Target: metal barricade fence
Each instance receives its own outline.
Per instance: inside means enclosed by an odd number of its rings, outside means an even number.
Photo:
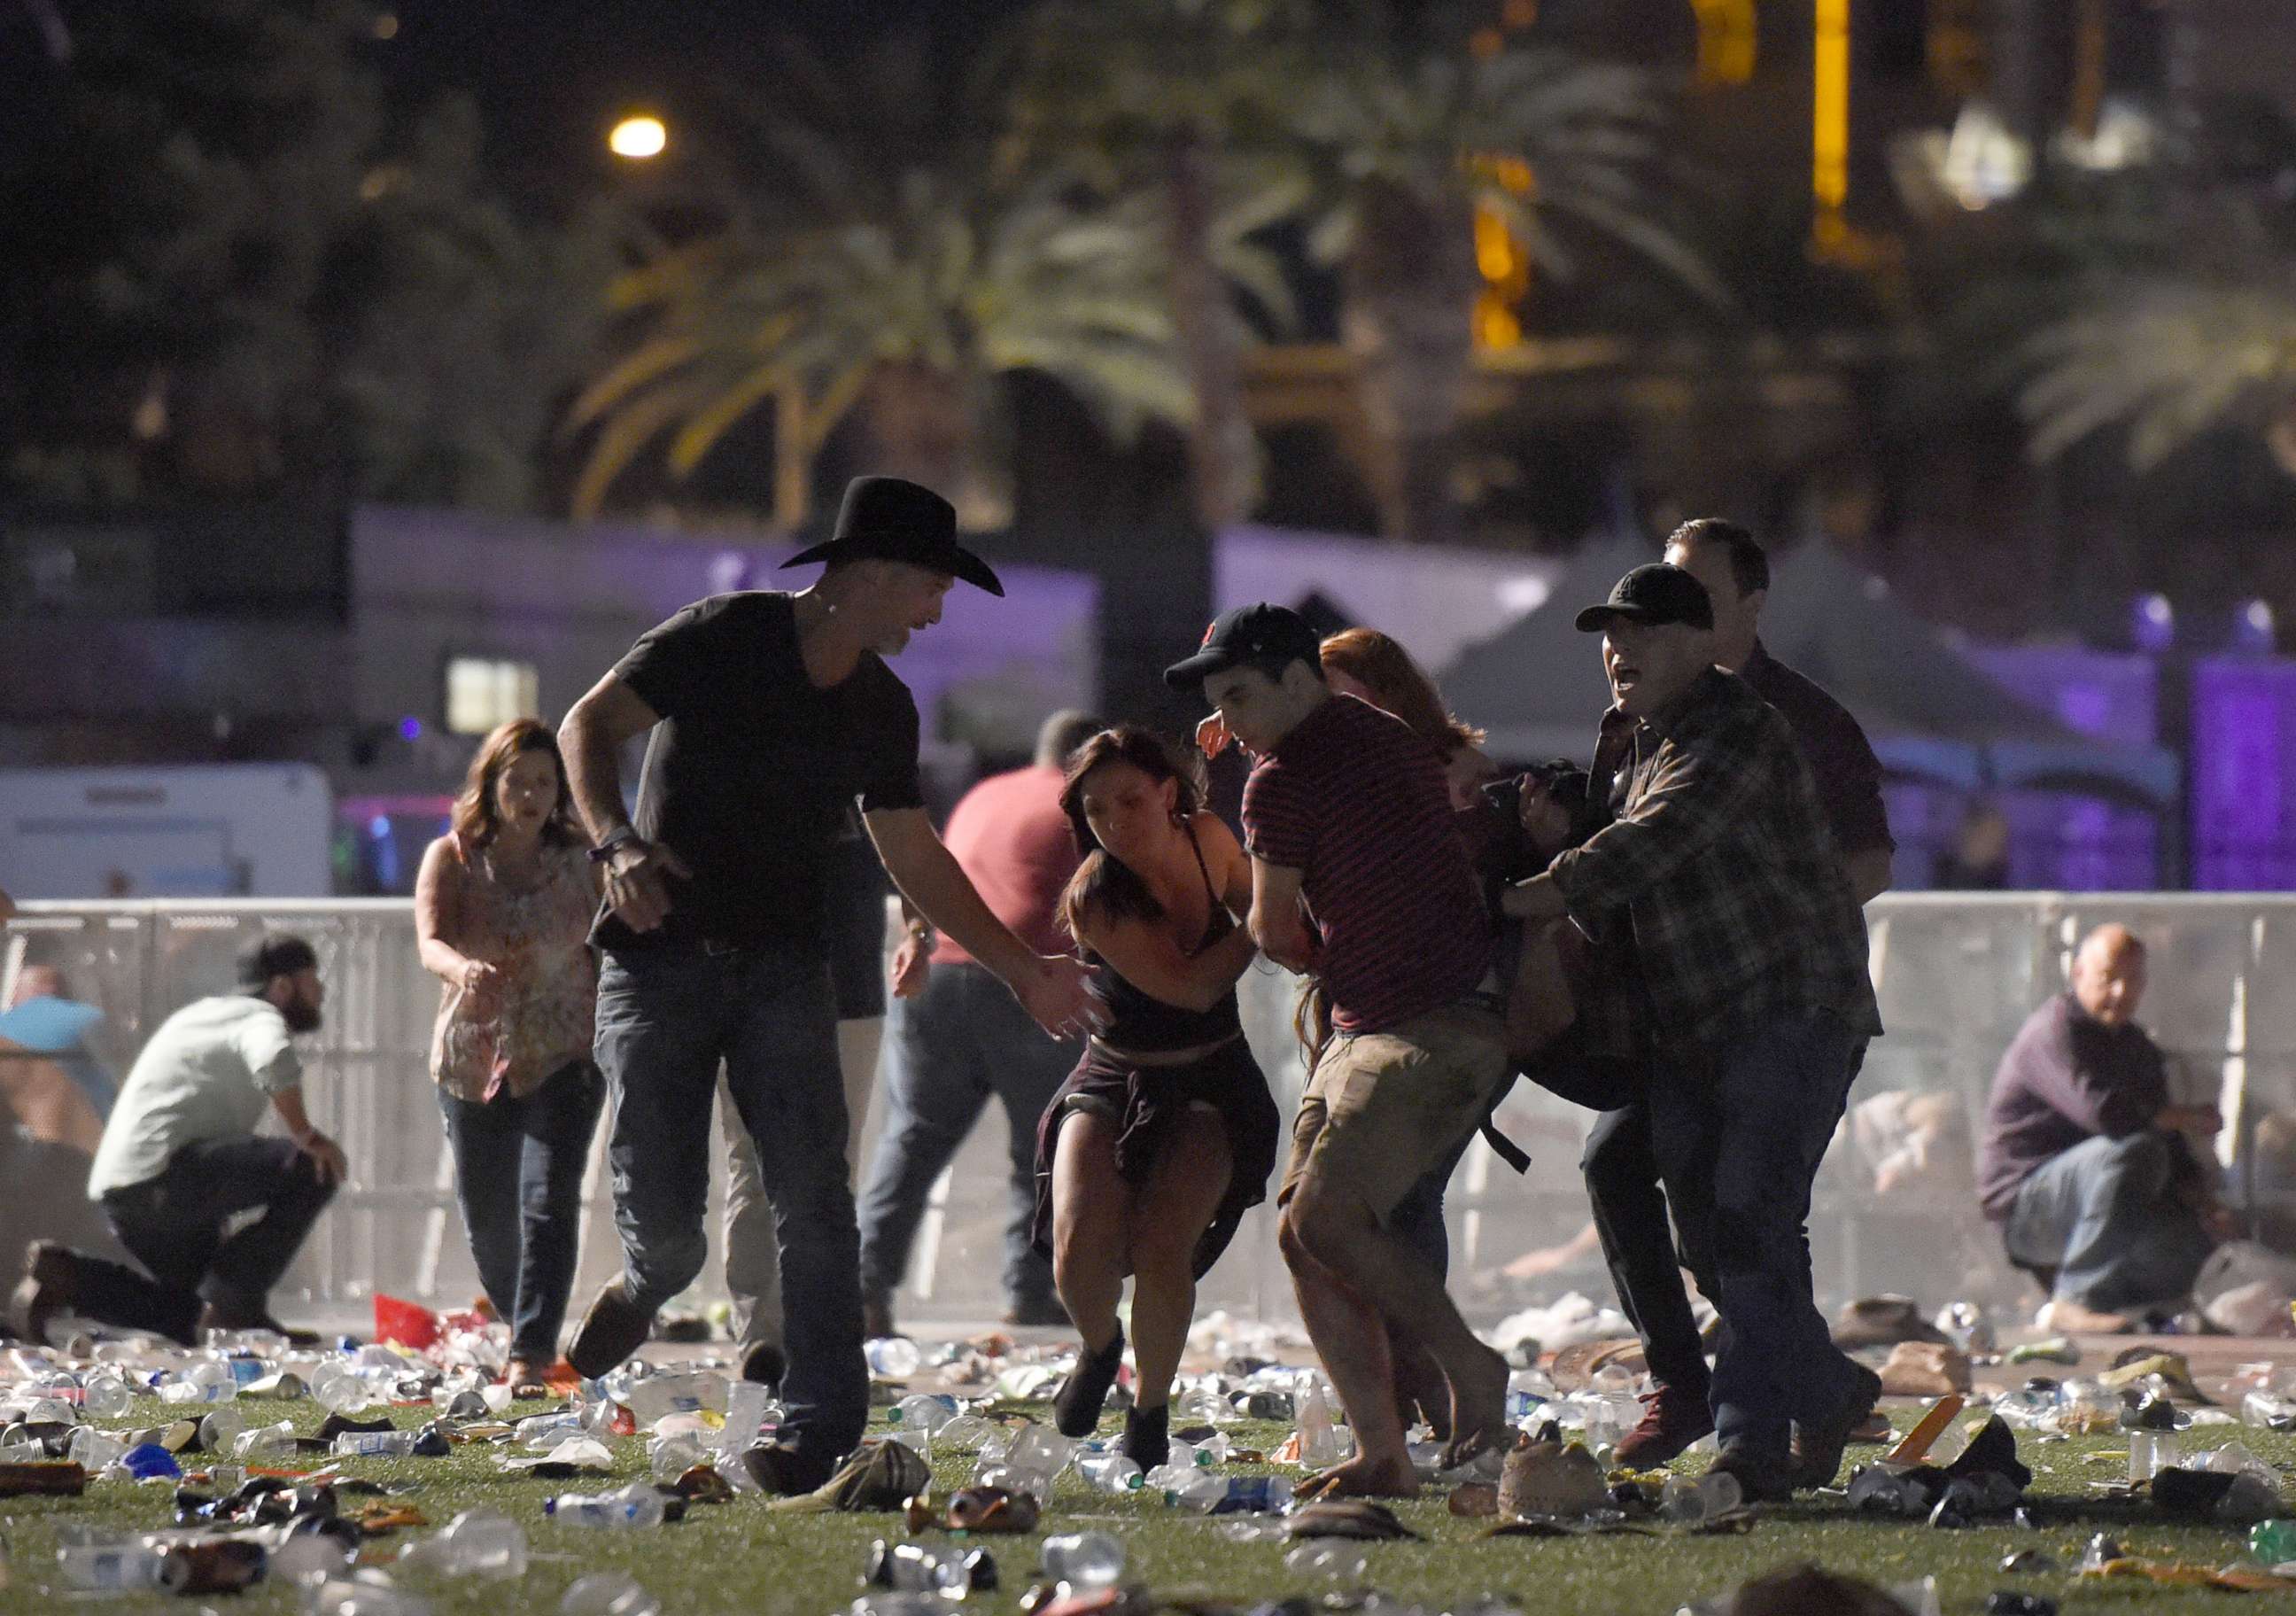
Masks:
[[[2011,1292],[2016,1285],[1977,1212],[1967,1159],[1997,1058],[2032,1007],[2064,986],[2074,946],[2095,924],[2124,921],[2151,945],[2150,985],[2140,1016],[2174,1058],[2181,1099],[2220,1105],[2228,1199],[2270,1226],[2296,1205],[2296,997],[2278,991],[2296,977],[2296,895],[1892,894],[1869,906],[1874,972],[1888,1035],[1873,1046],[1851,1097],[1853,1110],[1882,1095],[1939,1095],[1959,1147],[1934,1153],[1925,1183],[1879,1192],[1855,1142],[1836,1137],[1811,1224],[1821,1288],[1831,1299],[1893,1288],[1929,1295]],[[310,1043],[306,1092],[312,1117],[347,1149],[352,1174],[284,1283],[287,1298],[352,1308],[375,1292],[457,1303],[477,1292],[426,1057],[439,985],[419,964],[407,902],[350,899],[34,903],[6,925],[0,1003],[25,964],[53,964],[71,997],[102,1012],[86,1038],[99,1064],[123,1079],[144,1036],[178,1006],[230,986],[234,956],[260,932],[291,930],[312,940],[328,990],[324,1027]],[[1519,1179],[1478,1141],[1454,1182],[1448,1204],[1455,1293],[1484,1319],[1573,1288],[1608,1303],[1608,1283],[1590,1244],[1577,1160],[1591,1114],[1525,1083],[1503,1105],[1498,1121],[1534,1158]],[[998,1283],[1008,1169],[1004,1120],[992,1104],[944,1180],[898,1308],[905,1319],[982,1319],[1003,1311]],[[1200,1289],[1200,1307],[1290,1318],[1294,1307],[1266,1206],[1255,1210]],[[1302,1079],[1291,1026],[1295,980],[1262,963],[1241,984],[1248,1033],[1287,1115]],[[586,1188],[581,1294],[619,1267],[601,1127]],[[865,1171],[882,1106],[873,1104],[860,1157]],[[701,1287],[712,1294],[722,1283],[715,1259]]]

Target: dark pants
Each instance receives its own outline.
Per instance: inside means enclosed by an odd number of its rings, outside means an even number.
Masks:
[[[1669,1193],[1674,1196],[1694,1273],[1714,1275],[1722,1329],[1710,1398],[1721,1442],[1784,1456],[1791,1422],[1836,1417],[1857,1384],[1857,1366],[1835,1346],[1815,1302],[1807,1226],[1812,1185],[1863,1055],[1864,1041],[1824,1012],[1788,1012],[1752,1022],[1722,1037],[1710,1062],[1669,1070],[1651,1089],[1652,1136]]]
[[[1049,1260],[1031,1246],[1037,1123],[1079,1057],[1075,1043],[1050,1040],[999,980],[977,964],[934,965],[919,997],[895,1002],[888,1022],[890,1054],[885,1118],[861,1198],[860,1271],[864,1293],[887,1296],[900,1284],[933,1184],[952,1160],[992,1095],[1003,1104],[1009,1130],[1010,1212],[1005,1235],[1002,1284],[1014,1306],[1047,1301],[1054,1295]]]
[[[439,1090],[440,1107],[455,1161],[458,1195],[468,1237],[484,1288],[497,1314],[512,1325],[513,1356],[540,1363],[553,1363],[577,1265],[582,1181],[586,1158],[603,1103],[603,1083],[587,1060],[561,1068],[525,1097],[501,1094],[492,1102],[467,1101]]]
[[[855,1447],[866,1423],[868,1385],[862,1349],[857,1232],[845,1153],[848,1120],[836,1047],[836,1007],[821,945],[783,944],[734,951],[668,944],[609,954],[601,972],[595,1054],[611,1087],[615,1206],[629,1299],[651,1312],[690,1284],[703,1267],[714,1099],[722,1060],[727,1092],[757,1150],[763,1186],[775,1209],[786,1321],[783,1431],[804,1451],[832,1462]]]
[[[1652,1138],[1649,1106],[1640,1103],[1602,1113],[1588,1134],[1581,1162],[1594,1220],[1621,1308],[1643,1341],[1648,1370],[1655,1381],[1704,1399],[1710,1384],[1710,1372],[1685,1287]]]
[[[118,1238],[147,1273],[98,1258],[80,1256],[78,1290],[80,1309],[106,1325],[193,1341],[203,1300],[242,1317],[267,1311],[267,1294],[290,1264],[336,1187],[322,1180],[314,1161],[288,1139],[246,1137],[191,1144],[176,1151],[160,1176],[104,1194],[100,1203]],[[236,1215],[258,1209],[261,1216],[226,1237],[225,1225]]]

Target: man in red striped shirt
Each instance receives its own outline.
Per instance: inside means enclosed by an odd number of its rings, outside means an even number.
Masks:
[[[1316,977],[1332,1020],[1304,1091],[1281,1191],[1279,1238],[1308,1328],[1357,1435],[1357,1456],[1303,1484],[1300,1496],[1411,1496],[1418,1486],[1392,1393],[1388,1320],[1408,1320],[1443,1371],[1452,1393],[1453,1464],[1498,1442],[1505,1429],[1505,1363],[1469,1330],[1431,1267],[1385,1226],[1411,1186],[1480,1124],[1508,1069],[1491,965],[1491,921],[1453,816],[1440,759],[1401,721],[1325,685],[1316,633],[1296,612],[1264,603],[1232,611],[1215,623],[1198,653],[1166,671],[1176,689],[1201,688],[1224,730],[1256,757],[1242,805],[1254,879],[1250,927],[1268,958]]]

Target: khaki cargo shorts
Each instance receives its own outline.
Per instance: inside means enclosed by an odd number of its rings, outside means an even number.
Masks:
[[[1495,1093],[1510,1073],[1502,1017],[1479,1001],[1462,1000],[1423,1013],[1378,1033],[1335,1036],[1314,1068],[1301,1099],[1277,1201],[1282,1206],[1305,1180],[1346,1185],[1366,1202],[1382,1222],[1422,1177],[1486,1119]]]

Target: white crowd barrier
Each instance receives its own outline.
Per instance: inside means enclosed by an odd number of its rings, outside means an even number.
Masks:
[[[291,930],[315,943],[328,990],[324,1029],[312,1041],[306,1092],[313,1117],[347,1148],[352,1174],[287,1280],[286,1300],[354,1308],[375,1292],[457,1303],[478,1289],[454,1197],[439,1114],[424,1062],[439,984],[418,965],[409,904],[379,899],[34,903],[6,926],[0,997],[26,963],[50,963],[63,972],[68,995],[102,1011],[86,1040],[101,1065],[122,1078],[147,1032],[184,1002],[228,988],[234,955],[258,933]],[[2171,1054],[2180,1099],[2218,1103],[2227,1122],[2217,1145],[2229,1199],[2272,1232],[2296,1197],[2296,895],[1889,895],[1870,906],[1873,969],[1889,1034],[1871,1048],[1852,1106],[1891,1092],[1945,1095],[1949,1120],[1973,1136],[1998,1055],[2032,1007],[2063,987],[2075,944],[2107,920],[2129,923],[2151,946],[2151,981],[2140,1017]],[[1501,1127],[1532,1153],[1530,1172],[1518,1178],[1478,1142],[1455,1180],[1448,1205],[1455,1292],[1484,1321],[1574,1288],[1607,1303],[1608,1283],[1587,1238],[1577,1160],[1590,1114],[1524,1084],[1501,1110]],[[1820,1287],[1829,1300],[1897,1288],[1938,1303],[1952,1293],[2009,1296],[2020,1286],[1977,1214],[1965,1152],[1931,1150],[1917,1177],[1882,1192],[1856,1142],[1839,1136],[1821,1178],[1812,1234]],[[977,1320],[996,1317],[1005,1195],[1004,1119],[993,1102],[937,1194],[898,1310],[906,1320]],[[1259,1209],[1201,1287],[1201,1308],[1293,1317],[1267,1208]],[[1290,1028],[1294,980],[1263,964],[1243,980],[1247,1029],[1287,1114],[1301,1077]],[[619,1266],[602,1127],[586,1190],[580,1294]],[[866,1169],[880,1108],[873,1105],[861,1157]],[[714,1259],[701,1289],[720,1284]]]

